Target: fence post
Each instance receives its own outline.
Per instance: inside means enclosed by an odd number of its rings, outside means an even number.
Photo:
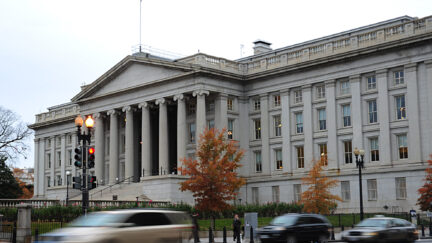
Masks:
[[[17,220],[17,224],[16,241],[19,243],[30,242],[31,240],[31,208],[32,208],[31,204],[19,204],[18,206],[17,204],[18,213]]]
[[[35,230],[35,241],[38,242],[39,240],[39,231],[37,227]]]
[[[425,225],[421,224],[422,236],[423,237],[425,237],[425,231],[424,226]]]
[[[213,228],[209,227],[209,243],[214,243],[213,238],[213,234],[212,229]]]
[[[227,235],[226,228],[224,225],[223,230],[223,243],[227,243],[227,238],[226,240]]]
[[[331,240],[335,240],[335,231],[334,226],[332,226],[331,239]]]
[[[338,225],[340,228],[341,224],[341,214],[338,214]]]
[[[429,236],[432,236],[432,225],[430,221],[429,226]]]
[[[341,226],[341,231],[344,231],[344,225]]]
[[[254,239],[253,228],[251,224],[250,231],[250,243],[254,243]]]
[[[355,219],[356,221],[355,216],[355,214],[353,212],[352,216],[353,214],[353,226],[355,223]]]
[[[16,237],[17,239],[17,226],[16,222],[14,222],[12,232],[12,243],[16,243],[17,242]]]

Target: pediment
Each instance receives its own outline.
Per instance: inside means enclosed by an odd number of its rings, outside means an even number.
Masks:
[[[190,67],[181,66],[176,63],[162,62],[155,62],[151,60],[131,60],[127,58],[111,69],[97,80],[83,89],[80,93],[73,98],[72,101],[78,101],[84,99],[90,99],[93,97],[100,97],[106,95],[111,94],[132,88],[142,86],[144,85],[177,77],[187,73],[191,71]]]

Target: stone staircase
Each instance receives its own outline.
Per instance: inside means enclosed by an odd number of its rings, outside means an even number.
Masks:
[[[89,200],[101,200],[105,201],[112,200],[114,195],[118,195],[116,200],[121,201],[133,201],[137,200],[137,196],[139,201],[147,201],[152,200],[145,195],[144,195],[143,191],[144,183],[135,183],[124,182],[117,184],[113,185],[101,186],[94,189],[89,192]],[[71,197],[71,199],[80,200],[81,198],[81,194]]]

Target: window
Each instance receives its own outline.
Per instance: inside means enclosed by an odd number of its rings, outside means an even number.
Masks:
[[[256,119],[255,121],[254,119],[254,125],[255,135],[255,139],[257,139],[257,140],[261,139],[261,124],[260,119]]]
[[[342,95],[347,94],[351,93],[350,92],[350,82],[348,81],[341,81],[340,86],[341,93]]]
[[[316,95],[317,99],[319,99],[325,98],[325,87],[324,85],[320,85],[316,87],[317,97]]]
[[[68,135],[68,144],[71,144],[72,142],[72,135]]]
[[[49,153],[47,154],[48,168],[51,168],[51,154]]]
[[[231,111],[233,110],[233,99],[229,98],[227,100],[227,109]]]
[[[397,137],[398,141],[399,153],[399,159],[407,159],[408,157],[407,137],[406,135],[407,134],[403,135],[398,135]]]
[[[325,143],[321,144],[319,144],[319,148],[320,154],[321,159],[324,159],[324,165],[326,166],[328,165],[327,154],[327,144]]]
[[[279,136],[283,135],[281,133],[282,126],[281,121],[281,117],[279,114],[278,116],[274,116],[274,122],[275,132],[275,136]]]
[[[254,99],[253,101],[254,109],[255,111],[259,111],[260,109],[260,99]]]
[[[302,113],[297,113],[295,114],[296,120],[296,133],[298,134],[302,134],[303,132],[303,118]]]
[[[368,106],[369,122],[370,124],[375,123],[377,123],[377,104],[376,100],[370,100],[372,101],[368,101]]]
[[[68,155],[69,165],[72,165],[72,158],[73,160],[72,154],[72,150],[68,150]]]
[[[402,96],[396,96],[395,99],[396,104],[397,120],[401,120],[406,119],[406,110],[405,99],[405,95],[400,95]]]
[[[324,109],[318,109],[318,113],[319,125],[319,130],[326,130],[326,110]]]
[[[370,158],[372,162],[377,161],[379,161],[379,147],[378,138],[372,138],[368,141],[370,141],[370,152],[371,156]]]
[[[295,202],[299,202],[301,199],[302,190],[301,189],[301,184],[295,184],[293,185],[294,191],[294,200]]]
[[[304,147],[302,146],[300,146],[296,148],[297,150],[297,156],[298,168],[304,168]]]
[[[47,176],[47,187],[51,187],[51,180],[50,176]]]
[[[196,128],[195,123],[190,123],[189,126],[189,139],[191,140],[188,140],[192,143],[195,143],[195,134]]]
[[[276,151],[275,149],[276,165],[276,169],[278,170],[282,170],[283,166],[282,151],[281,149],[277,149]]]
[[[396,199],[405,199],[407,198],[406,183],[406,178],[404,177],[397,177],[396,179],[395,177],[396,189]]]
[[[196,110],[196,105],[194,104],[189,104],[188,109],[188,114],[190,115],[195,114]]]
[[[51,139],[48,139],[47,147],[50,148],[51,146]]]
[[[252,187],[252,203],[255,204],[259,204],[259,194],[258,187]]]
[[[370,76],[368,77],[367,78],[367,90],[372,90],[376,89],[376,77],[374,76]]]
[[[62,180],[60,175],[57,175],[57,186],[61,186],[62,184]]]
[[[272,201],[278,203],[280,200],[280,193],[279,186],[272,186]]]
[[[351,163],[353,162],[352,153],[352,142],[350,141],[345,141],[344,144],[344,152],[345,162],[346,164]]]
[[[301,90],[297,90],[295,91],[294,92],[294,103],[301,103],[302,101],[302,92]]]
[[[281,104],[281,96],[279,95],[274,95],[274,107],[279,107]]]
[[[61,152],[57,152],[57,157],[58,165],[60,168],[61,164]]]
[[[206,103],[207,107],[207,111],[209,112],[213,112],[215,109],[215,105],[214,101],[211,101]]]
[[[342,106],[343,116],[343,125],[344,127],[348,127],[351,126],[351,116],[350,105],[344,105]]]
[[[404,84],[404,72],[402,71],[395,71],[394,73],[393,71],[394,86],[399,85]]]
[[[121,142],[122,140],[121,147],[121,152],[124,153],[125,153],[126,143],[126,138],[124,134],[122,134],[121,137]]]
[[[208,120],[207,123],[207,127],[210,129],[214,128],[215,123],[214,120]]]
[[[228,133],[227,131],[228,135],[228,139],[233,139],[233,128],[234,120],[232,119],[228,119]]]
[[[262,172],[262,160],[261,153],[260,151],[256,151],[255,153],[254,151],[255,163],[256,172]]]
[[[350,201],[350,182],[348,181],[341,181],[341,196],[343,201]]]
[[[368,179],[367,182],[368,196],[368,200],[372,201],[376,201],[377,199],[377,183],[376,179]]]

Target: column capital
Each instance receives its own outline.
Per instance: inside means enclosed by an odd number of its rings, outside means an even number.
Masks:
[[[102,112],[98,112],[93,114],[93,118],[96,119],[103,118],[103,116]]]
[[[117,115],[117,111],[113,109],[111,111],[110,109],[107,113],[108,116],[115,115]]]
[[[226,98],[224,99],[228,98],[228,94],[226,93],[224,93],[220,92],[218,96],[220,97],[218,98]]]
[[[138,107],[139,109],[148,108],[149,107],[149,103],[145,101],[140,103],[139,102]]]
[[[128,112],[132,110],[132,107],[130,106],[126,106],[122,108],[123,113],[124,112]]]
[[[209,95],[209,91],[207,90],[196,90],[194,91],[193,91],[192,95],[194,96],[192,97],[207,95],[207,96]]]
[[[156,100],[155,103],[156,105],[165,104],[166,100],[165,98],[160,98]]]
[[[432,68],[432,60],[425,60],[424,62],[426,66],[426,68]]]
[[[185,98],[183,94],[176,94],[178,95],[174,95],[173,100],[176,101],[181,101],[185,99],[183,98]]]
[[[408,72],[413,72],[417,71],[417,63],[409,63],[411,64],[406,64],[404,67],[404,69]]]

